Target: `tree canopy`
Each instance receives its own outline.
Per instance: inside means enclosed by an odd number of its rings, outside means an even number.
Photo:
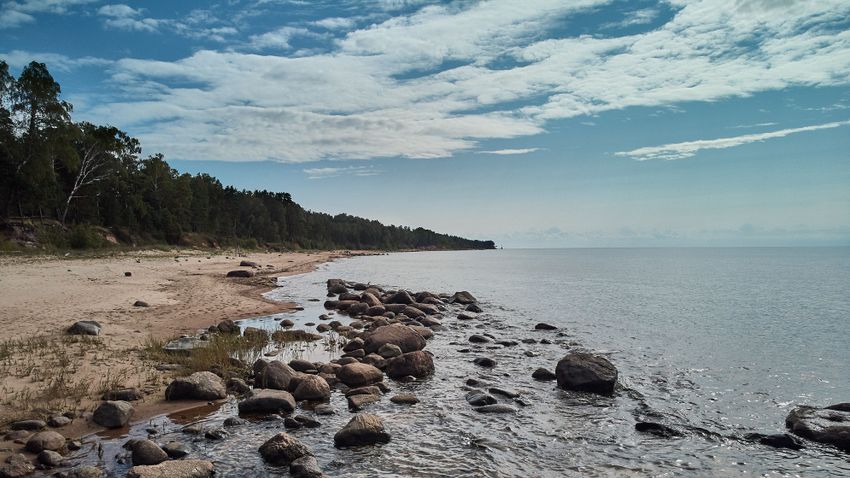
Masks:
[[[330,249],[335,248],[380,249],[481,249],[494,247],[493,241],[477,241],[438,233],[422,228],[386,226],[378,222],[344,214],[333,216],[303,209],[287,192],[237,190],[206,174],[182,174],[171,167],[160,153],[142,158],[140,142],[115,127],[73,122],[71,118],[72,106],[61,99],[61,88],[43,63],[32,62],[23,69],[17,79],[10,74],[7,62],[0,60],[0,219],[35,217],[56,219],[64,226],[88,225],[108,228],[124,241],[180,243],[192,235],[207,237],[212,242],[247,241],[290,248]]]

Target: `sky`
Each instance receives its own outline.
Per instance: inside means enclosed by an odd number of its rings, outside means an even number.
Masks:
[[[0,55],[16,75],[30,60],[45,62],[74,108],[74,119],[114,125],[140,139],[145,154],[162,153],[179,172],[206,172],[237,188],[287,191],[305,208],[334,214],[344,212],[382,221],[493,241],[505,247],[751,246],[850,245],[850,3],[846,0],[667,0],[663,1],[533,0],[431,2],[423,0],[317,1],[286,0],[156,1],[117,3],[94,0],[0,0]]]

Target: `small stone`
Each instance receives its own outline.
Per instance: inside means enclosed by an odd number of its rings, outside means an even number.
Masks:
[[[390,401],[397,404],[407,404],[411,405],[414,404],[419,403],[419,399],[413,394],[405,393],[401,393],[403,394],[398,394],[390,398]]]
[[[379,443],[386,443],[390,441],[390,436],[385,430],[382,420],[377,415],[362,413],[354,416],[340,431],[335,434],[334,439],[335,446],[340,447],[350,446],[373,445]]]
[[[46,466],[51,468],[56,467],[60,465],[63,459],[62,455],[55,451],[49,450],[44,450],[38,454],[37,459],[38,462]]]
[[[92,420],[97,424],[107,428],[119,428],[127,425],[135,409],[128,402],[122,401],[107,401],[101,403],[95,410],[92,416]]]
[[[550,381],[556,379],[556,375],[552,372],[547,369],[543,368],[538,368],[533,372],[532,376],[535,380],[542,381]]]
[[[479,366],[487,368],[492,368],[496,366],[496,361],[490,358],[484,357],[480,357],[473,360],[473,363]]]
[[[172,441],[165,444],[162,448],[163,450],[170,458],[175,459],[183,458],[189,454],[189,452],[185,445],[176,441]]]

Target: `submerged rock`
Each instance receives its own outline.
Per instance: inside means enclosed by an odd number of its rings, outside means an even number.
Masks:
[[[805,448],[804,443],[798,438],[793,435],[785,433],[766,435],[768,434],[750,433],[744,436],[745,439],[759,443],[763,445],[778,448],[782,448],[795,450],[799,450]]]
[[[473,406],[480,406],[494,404],[498,401],[492,396],[484,392],[480,391],[472,391],[466,394],[465,398],[468,403]]]
[[[496,366],[496,361],[490,358],[486,357],[478,357],[473,360],[473,363],[479,366],[487,368],[492,368]]]
[[[135,466],[130,469],[127,474],[127,478],[211,478],[214,474],[214,467],[213,463],[203,460],[174,460],[172,461],[166,461],[156,465],[149,465]]]
[[[841,403],[823,408],[817,408],[809,406],[799,406],[791,411],[786,419],[786,426],[793,434],[809,440],[834,446],[845,452],[850,452],[850,403]]]
[[[535,325],[535,330],[555,330],[558,328],[555,326],[550,324],[544,323],[539,323]]]
[[[659,437],[666,438],[679,437],[683,436],[682,433],[668,426],[659,423],[649,422],[637,422],[634,427],[636,431],[643,433],[648,433]]]
[[[473,409],[480,413],[516,413],[517,411],[515,408],[508,405],[502,404],[492,404],[488,405],[480,406]]]
[[[533,372],[532,376],[535,380],[544,381],[550,381],[556,379],[556,374],[545,368],[540,367]]]
[[[316,458],[310,455],[305,455],[293,461],[290,465],[289,471],[291,476],[294,478],[319,478],[325,476],[319,466]]]
[[[390,435],[386,432],[382,421],[377,415],[361,413],[354,416],[340,431],[335,434],[334,439],[335,446],[340,447],[352,446],[373,445],[379,443],[386,443],[390,441]]]
[[[603,357],[585,353],[574,352],[567,355],[558,362],[556,369],[558,387],[567,390],[590,392],[600,394],[612,394],[618,377],[617,369],[608,360]]]
[[[410,405],[414,404],[419,403],[419,399],[413,394],[407,393],[402,393],[394,396],[390,398],[391,403],[402,404],[410,404]]]

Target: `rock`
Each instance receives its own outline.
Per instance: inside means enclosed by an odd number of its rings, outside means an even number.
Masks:
[[[493,404],[497,403],[497,400],[492,396],[486,393],[479,391],[471,391],[466,394],[465,398],[468,403],[473,406],[481,406]]]
[[[303,427],[303,424],[300,422],[291,417],[286,417],[284,420],[284,427],[287,429],[298,429]]]
[[[471,335],[468,339],[469,342],[474,343],[490,343],[491,339],[487,337],[480,335]]]
[[[480,306],[476,303],[473,303],[468,305],[465,309],[466,311],[474,313],[482,313],[483,311]]]
[[[214,476],[214,466],[212,462],[201,460],[174,460],[172,461],[166,461],[156,465],[133,466],[127,473],[127,478],[210,478]]]
[[[472,294],[467,291],[461,291],[455,293],[450,300],[451,303],[457,303],[461,304],[466,305],[479,302]]]
[[[336,411],[331,404],[322,404],[314,407],[313,411],[318,415],[332,415],[336,413]]]
[[[223,440],[229,436],[228,432],[222,428],[213,428],[205,431],[204,435],[206,439],[213,440]]]
[[[283,330],[275,331],[272,335],[272,339],[279,342],[309,342],[321,340],[323,337],[321,334],[315,333],[300,329],[294,330]]]
[[[0,466],[0,478],[20,478],[28,475],[34,473],[35,468],[25,456],[21,454],[16,454],[8,457],[4,465]]]
[[[293,393],[295,400],[299,401],[304,400],[321,401],[329,399],[331,395],[331,391],[327,382],[322,378],[316,375],[307,375],[309,376],[302,377]]]
[[[383,308],[381,301],[373,294],[369,292],[365,292],[360,295],[360,300],[370,308],[379,307]]]
[[[42,420],[20,420],[22,421],[13,422],[10,426],[10,430],[17,430],[38,431],[42,430],[47,427],[47,423]]]
[[[328,287],[328,292],[331,294],[340,294],[347,293],[348,289],[343,283],[339,283],[332,286],[330,284]]]
[[[134,307],[140,307],[145,308],[149,307],[149,304],[147,302],[140,300],[136,300],[133,304]]]
[[[375,366],[376,368],[383,369],[385,366],[385,359],[377,354],[373,353],[367,355],[361,359],[361,362],[364,363]]]
[[[359,362],[356,358],[343,356],[343,357],[337,360],[337,365],[344,366],[353,363],[357,363]]]
[[[247,423],[247,421],[242,419],[238,417],[229,417],[223,421],[223,426],[228,427],[234,427],[241,426]]]
[[[508,405],[502,404],[492,404],[473,408],[474,410],[480,413],[516,413],[516,409]]]
[[[372,306],[367,309],[365,315],[372,317],[377,317],[382,316],[387,313],[387,309],[383,306]]]
[[[353,358],[360,359],[365,358],[366,354],[365,350],[361,349],[358,349],[348,352],[342,356],[348,358]]]
[[[520,393],[516,391],[502,388],[492,387],[488,389],[490,393],[496,395],[500,395],[504,397],[511,398],[516,398],[520,396]]]
[[[239,334],[241,330],[239,325],[234,321],[230,319],[225,319],[218,323],[216,327],[218,332],[225,334]]]
[[[402,393],[394,396],[390,398],[391,403],[412,405],[418,403],[420,401],[414,394],[408,393]]]
[[[377,328],[366,333],[363,338],[364,342],[364,350],[368,353],[378,352],[382,346],[389,344],[396,345],[405,353],[423,349],[426,345],[425,339],[410,327],[398,324],[377,327]]]
[[[410,328],[424,339],[428,339],[433,338],[434,334],[433,330],[423,326],[414,325],[410,325],[409,328]]]
[[[257,263],[252,261],[242,260],[244,261],[241,261],[239,266],[242,267],[249,267],[258,268],[261,266]]]
[[[321,423],[314,419],[306,415],[301,414],[294,417],[294,421],[295,420],[300,423],[307,428],[316,428],[322,425]]]
[[[415,301],[407,291],[401,290],[394,294],[389,297],[385,302],[388,304],[401,304],[408,305],[414,303]]]
[[[289,366],[279,361],[275,360],[267,363],[258,374],[256,372],[255,386],[261,388],[265,388],[281,390],[288,390],[292,379],[296,372]]]
[[[175,459],[179,459],[187,456],[189,452],[185,445],[179,442],[175,441],[171,441],[163,445],[162,449],[170,458]]]
[[[239,378],[233,377],[227,380],[226,386],[226,390],[237,395],[245,395],[251,392],[250,386],[243,380]]]
[[[419,309],[412,306],[407,306],[402,309],[401,314],[414,319],[424,317],[426,313]]]
[[[540,367],[533,372],[532,376],[535,380],[544,381],[550,381],[556,379],[556,375],[552,372],[545,368]]]
[[[132,387],[130,388],[116,389],[107,392],[103,394],[102,399],[109,401],[137,401],[143,398],[142,392],[138,388]]]
[[[10,441],[23,444],[33,434],[29,431],[25,430],[16,430],[5,434],[4,438],[6,441]]]
[[[487,368],[492,368],[496,366],[496,361],[490,358],[486,357],[478,357],[473,360],[473,363],[479,366]]]
[[[457,316],[458,320],[468,321],[466,320],[473,320],[477,319],[477,315],[472,313],[466,312],[462,312]]]
[[[245,413],[249,414],[256,413],[279,413],[288,414],[295,410],[296,405],[294,397],[288,392],[281,390],[263,389],[255,392],[253,396],[239,402],[238,407],[240,414]]]
[[[360,302],[355,303],[350,305],[345,311],[352,317],[361,315],[366,314],[370,307],[364,303]]]
[[[348,342],[342,349],[345,352],[350,352],[355,350],[362,349],[364,343],[363,338],[357,337]]]
[[[399,356],[403,353],[401,349],[398,345],[388,343],[383,345],[379,348],[377,352],[381,357],[386,358],[391,358]]]
[[[92,417],[92,421],[101,426],[108,428],[119,428],[128,424],[134,410],[131,404],[125,401],[104,401],[94,411]]]
[[[371,365],[360,363],[351,363],[340,368],[337,372],[337,378],[344,384],[350,387],[357,387],[381,381],[383,380],[383,373],[378,369]]]
[[[356,415],[339,431],[335,434],[334,439],[335,446],[340,447],[352,446],[373,445],[379,443],[388,443],[390,440],[390,436],[385,430],[382,420],[377,415],[362,413]]]
[[[519,345],[519,343],[515,341],[511,340],[499,340],[495,342],[496,344],[501,345],[505,347],[511,347]]]
[[[166,400],[212,400],[221,399],[226,397],[226,389],[221,378],[211,372],[205,371],[193,373],[188,377],[174,379],[166,389],[165,395]]]
[[[102,326],[99,322],[93,321],[86,320],[82,321],[79,321],[73,324],[67,331],[68,334],[73,335],[84,335],[97,336],[101,333]]]
[[[431,355],[424,351],[418,350],[419,351],[410,352],[388,360],[385,370],[387,374],[390,378],[398,378],[408,376],[413,376],[419,378],[434,374],[434,364]]]
[[[798,438],[792,435],[785,433],[768,435],[757,433],[750,433],[745,435],[745,439],[776,448],[782,448],[795,450],[799,450],[805,448],[804,443]]]
[[[38,454],[36,459],[40,463],[50,468],[56,467],[60,465],[63,459],[62,455],[55,451],[48,450],[44,450]]]
[[[225,277],[232,278],[247,278],[254,277],[255,273],[253,270],[232,270],[227,273]]]
[[[71,423],[71,419],[65,416],[61,415],[51,417],[48,421],[48,425],[54,428],[58,428],[66,426]]]
[[[259,449],[260,454],[266,462],[279,465],[287,465],[302,457],[312,455],[308,447],[303,444],[298,440],[285,432],[281,432],[266,441]]]
[[[131,448],[132,454],[132,463],[134,466],[139,465],[155,465],[167,460],[169,455],[153,441],[145,439],[135,440]]]
[[[681,437],[682,433],[668,426],[662,424],[651,422],[637,422],[635,425],[635,430],[642,433],[647,433],[664,438]]]
[[[357,411],[361,410],[363,406],[370,403],[374,403],[379,401],[381,397],[379,395],[367,394],[355,394],[347,397],[348,406],[349,410],[353,411]]]
[[[104,471],[96,467],[92,466],[80,466],[69,471],[65,473],[64,478],[101,478],[105,475]]]
[[[289,471],[291,476],[294,478],[319,478],[325,476],[319,466],[316,458],[310,455],[306,455],[296,459],[290,465]]]
[[[167,343],[163,348],[164,352],[175,354],[186,355],[190,353],[194,350],[208,346],[208,341],[201,340],[199,337],[181,337]]]
[[[126,271],[124,273],[125,278],[126,277],[130,277],[132,276],[132,272]]]
[[[313,363],[303,359],[292,359],[288,365],[294,370],[300,372],[305,372],[308,370],[315,369],[316,367]]]
[[[54,431],[43,431],[37,433],[28,439],[25,446],[26,450],[35,453],[39,453],[44,450],[56,451],[65,448],[65,437]]]
[[[843,403],[823,408],[817,408],[809,406],[799,406],[793,409],[786,418],[786,426],[793,434],[812,441],[834,446],[843,451],[850,452],[850,404]]]
[[[557,328],[556,326],[545,323],[539,323],[534,326],[535,330],[556,330]]]
[[[567,355],[559,361],[555,370],[558,387],[566,390],[581,391],[602,394],[612,394],[618,377],[617,369],[605,358],[585,353],[574,352]]]

